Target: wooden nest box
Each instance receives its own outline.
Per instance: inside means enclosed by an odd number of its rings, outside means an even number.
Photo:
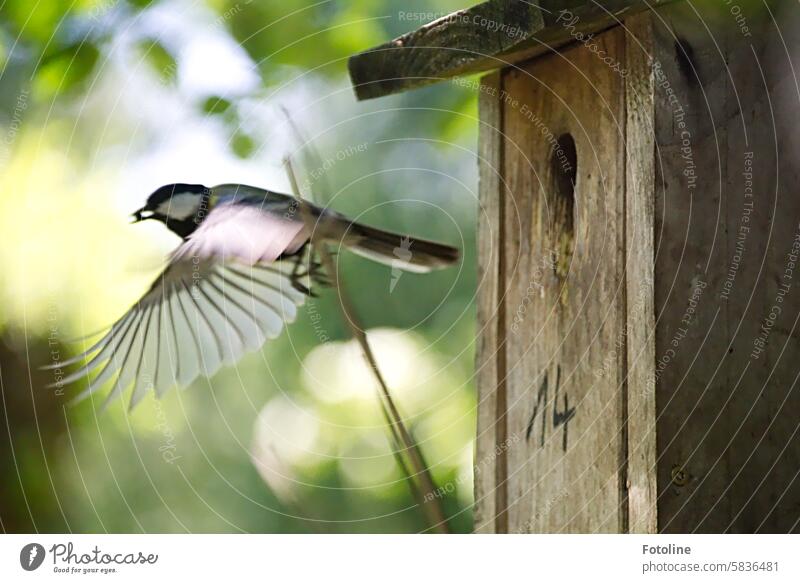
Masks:
[[[453,77],[486,72],[480,81],[460,80],[479,91],[479,261],[477,378],[479,402],[475,463],[476,531],[485,532],[788,532],[800,530],[800,288],[800,83],[792,65],[800,53],[800,8],[796,1],[539,1],[492,0],[430,23],[391,42],[350,58],[350,73],[359,99],[372,98]]]

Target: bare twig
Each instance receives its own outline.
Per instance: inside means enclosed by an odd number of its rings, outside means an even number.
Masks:
[[[361,346],[363,354],[380,387],[380,399],[382,408],[394,439],[402,444],[414,470],[414,474],[420,481],[419,489],[414,482],[409,479],[409,486],[419,505],[427,517],[432,529],[440,533],[449,533],[448,525],[438,496],[435,484],[419,447],[406,426],[380,370],[363,328],[358,321],[347,294],[338,275],[338,271],[325,242],[320,241],[313,249],[319,253],[324,268],[337,289],[344,318],[353,335]],[[313,232],[315,221],[308,205],[304,202],[299,190],[291,160],[286,157],[285,162],[286,169],[294,194],[298,201],[303,219]],[[401,467],[408,475],[408,469],[403,462],[398,461]]]
[[[397,434],[407,453],[415,472],[421,483],[421,490],[424,494],[421,503],[423,511],[428,515],[432,527],[440,532],[448,532],[446,520],[438,499],[435,485],[419,448],[416,442],[406,427],[392,397],[388,387],[379,368],[364,331],[356,322],[354,312],[343,287],[334,263],[328,251],[323,245],[319,251],[325,268],[336,283],[339,294],[340,304],[353,334],[360,344],[367,363],[378,381],[385,404],[389,414],[392,432]]]

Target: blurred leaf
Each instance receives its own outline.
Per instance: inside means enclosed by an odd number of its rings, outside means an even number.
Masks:
[[[230,101],[224,98],[217,96],[209,96],[203,103],[202,108],[205,113],[211,115],[220,115],[229,111],[232,105]]]
[[[331,21],[328,34],[332,45],[339,54],[350,55],[379,44],[386,40],[386,34],[380,24],[382,19],[363,12],[363,6],[352,5],[338,14]]]
[[[146,39],[141,41],[137,45],[137,50],[143,60],[147,61],[162,82],[167,83],[173,83],[177,77],[177,62],[170,52],[158,41],[153,39]]]
[[[255,142],[252,137],[238,130],[231,140],[231,149],[235,154],[241,158],[247,158],[252,155],[256,147]]]
[[[93,71],[99,56],[99,49],[92,44],[85,42],[81,44],[74,44],[54,52],[44,58],[41,65],[37,71],[34,86],[38,96],[49,99],[59,93],[65,93],[80,87]]]
[[[455,100],[451,106],[453,113],[442,125],[440,132],[440,139],[446,142],[457,142],[471,136],[478,121],[478,99],[476,93],[466,92],[462,95],[458,96],[458,100]]]
[[[263,2],[244,5],[242,10],[232,13],[229,20],[232,33],[241,46],[257,61],[266,75],[275,74],[275,64],[282,64],[310,68],[326,63],[331,65],[317,71],[326,75],[337,75],[345,71],[345,59],[356,49],[361,50],[388,38],[382,24],[387,16],[385,3],[371,0],[360,1],[357,8],[344,8],[345,4],[336,2],[311,3],[306,0],[286,0],[282,2]]]
[[[0,4],[0,21],[10,23],[14,29],[13,37],[19,37],[21,41],[45,44],[53,38],[55,28],[63,22],[72,2],[65,0],[52,0],[47,2],[6,1]]]

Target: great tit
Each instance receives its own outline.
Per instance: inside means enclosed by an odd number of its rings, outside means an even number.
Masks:
[[[186,386],[200,375],[211,377],[222,365],[235,363],[244,353],[260,348],[266,339],[278,337],[285,322],[292,322],[313,285],[328,283],[314,250],[320,243],[341,246],[367,258],[409,271],[422,273],[454,264],[460,255],[457,248],[404,236],[359,224],[332,210],[322,208],[286,195],[247,185],[223,184],[210,188],[197,184],[175,183],[154,190],[143,207],[132,214],[135,222],[151,219],[162,222],[183,240],[170,256],[164,270],[138,302],[116,321],[95,344],[77,356],[45,368],[67,367],[88,360],[85,364],[55,384],[59,386],[79,380],[100,369],[76,400],[84,399],[114,379],[105,406],[133,385],[130,405],[132,409],[151,388],[159,398],[174,385]]]

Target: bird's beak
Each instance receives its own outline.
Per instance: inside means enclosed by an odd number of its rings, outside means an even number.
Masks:
[[[152,217],[152,212],[145,207],[143,207],[135,212],[131,215],[132,219],[131,223],[137,223]]]

